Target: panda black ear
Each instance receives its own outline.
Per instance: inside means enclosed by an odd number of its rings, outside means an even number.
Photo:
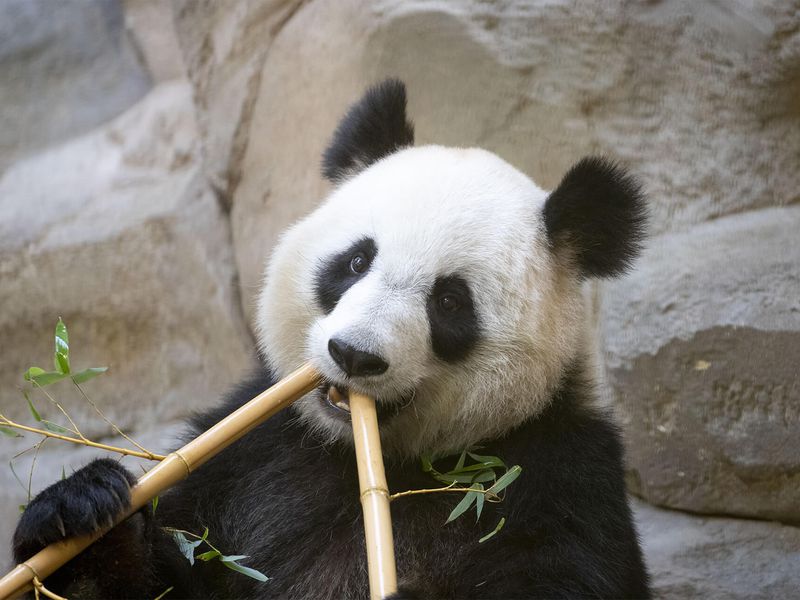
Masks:
[[[568,171],[559,185],[548,197],[543,210],[544,221],[551,247],[556,254],[565,254],[577,264],[582,277],[612,277],[624,273],[640,252],[646,226],[647,212],[644,195],[638,182],[622,168],[607,159],[596,157],[588,157],[581,160]]]
[[[404,147],[412,146],[414,142],[414,132],[412,123],[406,119],[406,91],[404,83],[396,79],[388,79],[368,89],[362,98],[350,108],[339,124],[329,145],[323,155],[322,173],[327,179],[336,182],[351,176],[384,157]]]

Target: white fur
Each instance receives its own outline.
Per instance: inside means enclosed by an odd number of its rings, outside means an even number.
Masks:
[[[279,378],[309,359],[329,378],[391,403],[412,392],[414,401],[381,427],[385,450],[401,456],[450,453],[476,444],[483,438],[499,435],[542,410],[567,365],[581,345],[584,311],[579,280],[567,267],[559,268],[548,248],[541,215],[546,193],[521,173],[489,151],[429,146],[403,150],[387,157],[339,186],[317,210],[288,230],[279,243],[266,270],[266,283],[260,298],[257,324],[259,345]],[[432,350],[425,302],[437,275],[460,274],[470,286],[482,328],[478,344],[465,360],[451,365],[437,359]],[[326,316],[315,299],[314,279],[321,262],[364,237],[373,237],[379,251],[368,273],[343,295],[335,309]],[[385,358],[390,365],[385,375],[348,380],[328,355],[327,342],[334,335]],[[295,405],[301,416],[330,438],[350,436],[349,425],[332,417],[312,393]]]

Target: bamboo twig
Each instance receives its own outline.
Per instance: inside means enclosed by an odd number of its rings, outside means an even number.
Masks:
[[[85,437],[80,430],[77,425],[60,403],[53,398],[42,386],[37,383],[33,382],[36,388],[40,390],[48,399],[53,405],[57,407],[73,427],[73,431],[81,440],[88,441],[88,438]]]
[[[485,494],[487,502],[500,502],[502,499],[496,494],[490,490],[483,490],[472,488],[456,487],[446,486],[448,487],[411,490],[390,494],[389,499],[394,500],[398,498],[420,494],[433,493],[460,492],[473,492]]]
[[[108,451],[155,461],[161,461],[165,459],[165,455],[156,454],[148,451],[142,452],[92,441],[85,437],[77,438],[59,434],[46,430],[28,426],[17,423],[0,414],[0,426],[9,427],[76,444],[102,449]]]
[[[143,452],[153,456],[153,454],[126,434],[102,412],[98,406],[91,400],[78,383],[72,380],[73,383],[86,401],[104,421],[114,429],[118,434]]]
[[[32,581],[34,586],[35,592],[36,597],[38,598],[40,593],[53,600],[67,600],[67,598],[61,596],[51,591],[47,588],[44,585],[38,578],[39,577],[34,577]]]

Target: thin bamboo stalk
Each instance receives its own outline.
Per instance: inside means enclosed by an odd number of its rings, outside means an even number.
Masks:
[[[397,591],[394,548],[390,509],[390,498],[385,475],[375,403],[373,399],[350,391],[350,407],[357,462],[365,532],[370,592],[371,600],[379,600]]]
[[[118,519],[117,524],[141,508],[157,495],[182,480],[191,472],[280,410],[315,388],[320,382],[320,376],[310,364],[306,364],[226,417],[183,447],[172,453],[140,478],[131,490],[131,505],[128,511]],[[15,598],[32,588],[33,577],[43,580],[106,533],[110,527],[93,534],[69,539],[52,544],[16,567],[0,580],[0,599],[7,600]]]

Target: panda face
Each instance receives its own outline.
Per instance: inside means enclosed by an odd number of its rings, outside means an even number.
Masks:
[[[296,405],[304,419],[331,438],[350,435],[349,416],[331,405],[329,383],[339,390],[354,389],[376,397],[385,444],[403,453],[453,449],[473,444],[486,434],[505,430],[539,410],[569,353],[576,347],[581,312],[579,287],[574,277],[560,277],[549,252],[541,215],[546,194],[517,170],[489,152],[429,146],[398,151],[342,184],[319,209],[287,232],[273,255],[260,305],[259,320],[261,349],[281,376],[310,359],[329,382]]]
[[[610,211],[618,231],[603,232],[604,221],[585,231],[587,215],[571,216],[589,194],[615,178],[619,185],[631,183],[603,161],[573,168],[557,191],[549,195],[508,163],[484,150],[431,146],[407,148],[411,127],[405,119],[405,94],[397,103],[398,81],[371,90],[346,116],[325,156],[325,173],[338,184],[324,204],[285,233],[272,255],[259,303],[257,326],[261,352],[279,378],[310,360],[325,377],[325,384],[293,405],[299,416],[325,440],[351,439],[347,399],[348,389],[376,397],[384,451],[402,457],[456,452],[502,434],[543,410],[569,364],[582,352],[584,312],[580,282],[587,276],[609,274],[629,257],[618,249],[620,216]]]

